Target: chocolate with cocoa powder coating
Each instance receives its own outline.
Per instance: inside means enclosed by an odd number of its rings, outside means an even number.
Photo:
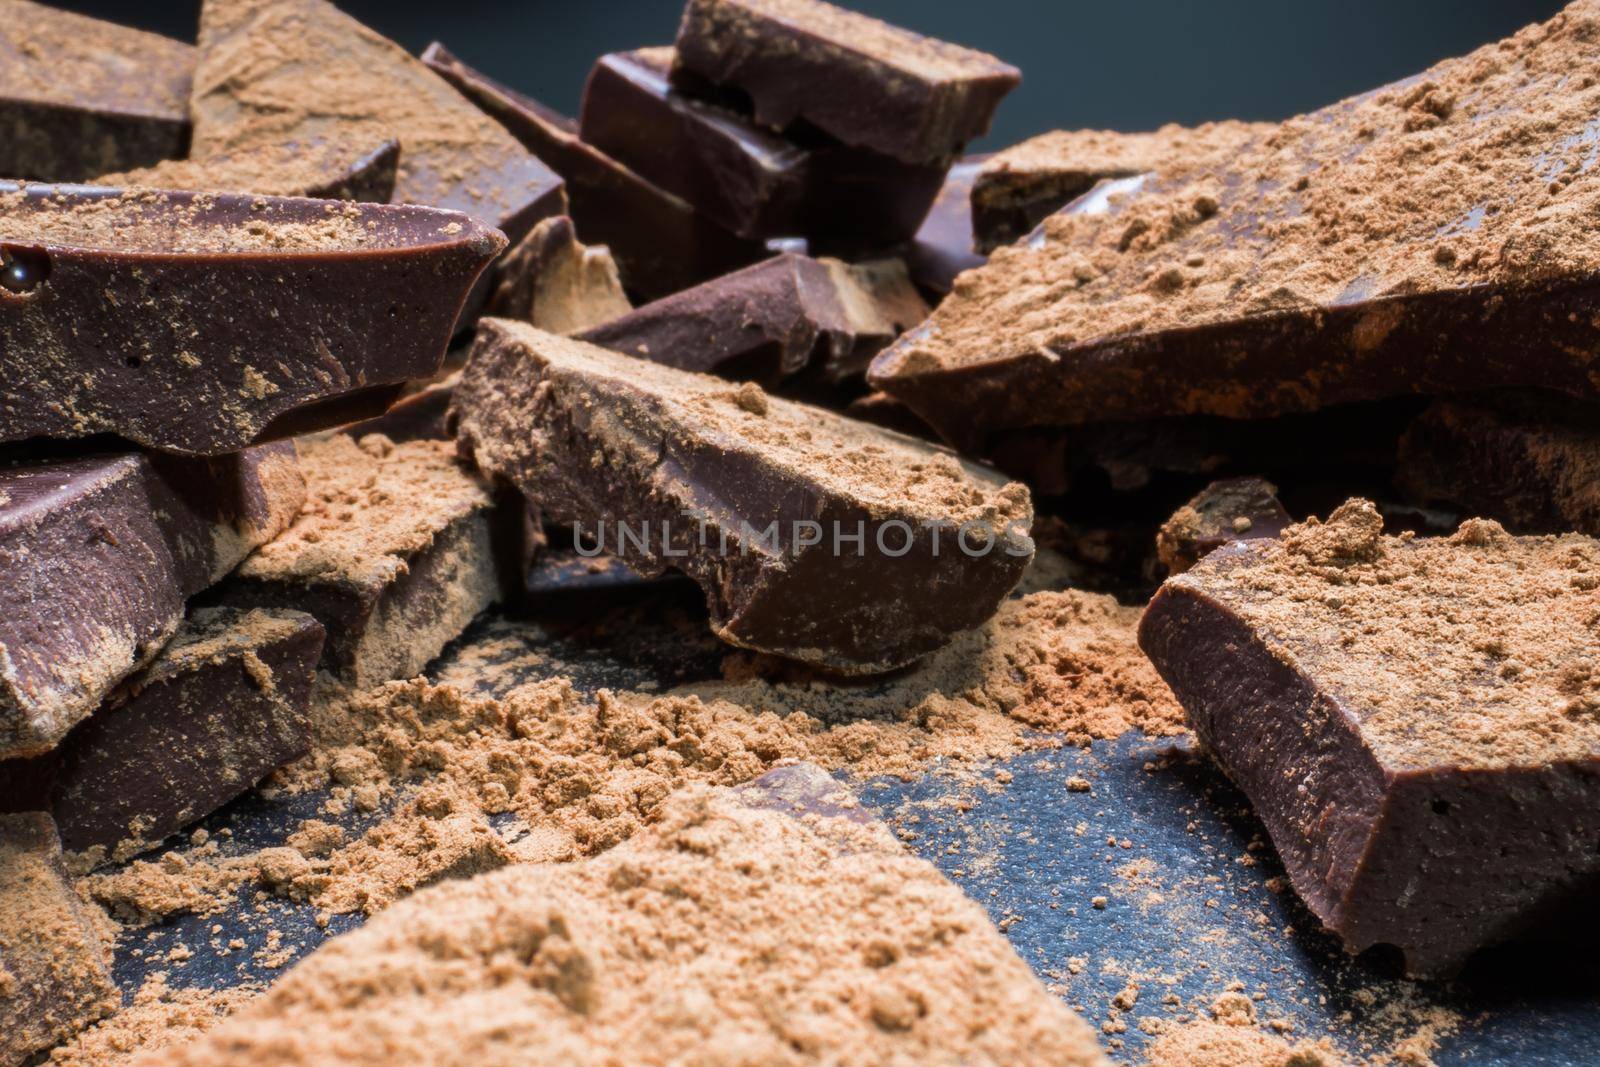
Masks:
[[[1214,481],[1175,512],[1159,530],[1156,538],[1158,557],[1170,574],[1180,574],[1190,569],[1203,557],[1227,544],[1241,540],[1276,537],[1293,521],[1278,499],[1276,486],[1261,478],[1243,477]]]
[[[1251,800],[1302,899],[1352,952],[1387,943],[1402,951],[1409,972],[1423,976],[1449,975],[1478,949],[1586,913],[1600,882],[1600,856],[1593,843],[1593,813],[1600,796],[1600,543],[1582,536],[1515,538],[1489,520],[1469,520],[1450,538],[1386,537],[1373,505],[1352,500],[1326,521],[1290,527],[1279,539],[1235,542],[1163,585],[1141,622],[1140,643],[1184,706],[1195,732]]]
[[[315,671],[323,640],[323,626],[302,612],[197,608],[155,661],[125,684],[53,752],[33,759],[0,763],[0,811],[49,810],[54,816],[64,847],[69,850],[153,843],[218,809],[276,769],[307,752],[311,738],[309,708]]]
[[[586,246],[578,241],[571,218],[561,216],[541,221],[529,234],[506,253],[497,266],[497,278],[487,313],[500,317],[520,319],[555,333],[571,333],[615,319],[633,310],[624,291],[617,266],[607,246]]]
[[[486,320],[453,402],[460,446],[487,475],[514,483],[551,523],[578,524],[643,574],[679,569],[701,584],[715,633],[724,640],[852,675],[901,667],[992,616],[1032,556],[1031,506],[1025,489],[934,446],[825,411],[767,396],[759,388],[654,364],[504,320]]]
[[[399,142],[392,139],[355,146],[320,140],[261,145],[197,159],[173,160],[138,170],[99,175],[92,184],[106,187],[204,191],[388,203],[394,192],[400,155]]]
[[[265,437],[332,426],[382,409],[405,380],[436,373],[464,300],[480,274],[506,244],[502,235],[460,214],[421,208],[175,192],[0,184],[0,441],[113,433],[148,447],[193,454],[229,453]]]
[[[291,448],[277,443],[209,461],[121,453],[0,465],[0,757],[41,753],[54,745],[78,722],[92,713],[121,680],[153,659],[183,619],[185,600],[218,581],[258,546],[283,530],[301,507],[306,491]]]
[[[800,119],[845,143],[874,150],[910,163],[943,163],[958,154],[966,143],[986,133],[1000,100],[1021,82],[1021,72],[990,55],[923,36],[817,0],[689,0],[677,36],[676,66],[720,86],[735,88],[750,96],[757,122],[782,131]]]
[[[25,0],[0,0],[0,178],[79,183],[106,172],[146,166],[183,155],[189,136],[188,96],[196,59],[195,48],[181,42]]]

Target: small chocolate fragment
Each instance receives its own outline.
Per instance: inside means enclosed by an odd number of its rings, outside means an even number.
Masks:
[[[1173,576],[1188,571],[1203,557],[1227,544],[1240,540],[1277,537],[1293,521],[1278,499],[1276,487],[1262,478],[1244,477],[1213,482],[1171,516],[1157,534],[1156,543],[1159,560]]]
[[[393,195],[400,155],[399,143],[393,139],[360,147],[320,140],[256,146],[197,159],[167,161],[141,170],[101,175],[93,184],[120,189],[135,188],[223,192],[381,203],[389,203]]]
[[[941,296],[950,292],[959,273],[982,266],[988,259],[983,253],[977,253],[970,196],[974,183],[987,155],[962,157],[949,169],[944,184],[906,251],[906,261],[913,280],[924,289]]]
[[[0,467],[0,757],[40,753],[55,745],[77,722],[91,714],[121,680],[153,659],[183,618],[185,600],[221,579],[259,545],[285,529],[305,500],[305,487],[290,446],[275,443],[210,461],[124,454],[29,462]]]
[[[517,240],[542,218],[565,213],[566,203],[560,178],[416,58],[323,0],[204,0],[199,34],[200,57],[193,84],[193,155],[200,157],[252,147],[321,139],[338,143],[371,144],[398,138],[404,157],[394,192],[395,202],[459,211]]]
[[[32,1062],[32,1056],[74,1036],[96,1020],[117,1011],[121,1000],[110,972],[110,949],[63,867],[60,844],[51,817],[42,811],[0,815],[0,1022],[0,1064],[17,1065]]]
[[[1503,397],[1491,401],[1439,400],[1408,429],[1401,441],[1397,485],[1412,498],[1430,503],[1445,504],[1502,521],[1517,532],[1542,533],[1571,531],[1600,536],[1600,433],[1593,408],[1572,408],[1551,399],[1514,400]]]
[[[505,245],[504,237],[461,214],[427,209],[218,194],[0,185],[0,441],[113,433],[148,447],[193,454],[230,453],[266,436],[336,425],[383,407],[402,382],[436,373],[458,315],[476,279]]]
[[[578,333],[579,338],[616,351],[673,367],[773,385],[808,368],[832,384],[861,375],[873,356],[905,329],[925,319],[929,309],[911,285],[903,265],[895,259],[854,266],[835,260],[784,254],[647,305],[617,319]]]
[[[675,54],[670,46],[603,56],[592,70],[584,94],[579,130],[582,139],[740,236],[758,238],[797,236],[847,238],[855,245],[883,247],[903,241],[914,233],[943,183],[944,164],[915,165],[823,138],[783,136],[754,123],[727,94],[705,86],[690,94],[673,88],[669,78]]]
[[[530,234],[505,254],[499,266],[497,284],[489,305],[490,315],[523,320],[551,332],[569,334],[625,315],[633,309],[623,290],[616,263],[605,246],[585,246],[577,241],[571,218],[560,216],[541,221]]]
[[[189,136],[188,98],[196,59],[195,48],[181,42],[25,0],[0,0],[0,177],[55,182],[81,182],[106,172],[147,166],[183,155]]]
[[[817,0],[689,0],[678,32],[676,65],[719,86],[737,88],[750,96],[757,122],[782,131],[801,119],[847,144],[871,149],[910,163],[941,163],[958,154],[967,142],[986,133],[1000,100],[1021,82],[1021,72],[990,55],[926,37]]]
[[[566,181],[572,219],[582,240],[609,246],[629,290],[649,300],[664,296],[765,257],[764,244],[737,236],[695,211],[687,202],[651,183],[602,152],[580,141],[574,121],[468,67],[436,42],[424,52],[421,59],[549,165]]]
[[[459,371],[451,371],[407,392],[383,414],[343,427],[339,431],[358,441],[369,434],[380,434],[397,443],[415,440],[446,440],[454,437],[448,425],[448,411],[455,384],[459,379]]]
[[[455,398],[459,443],[485,473],[515,484],[551,523],[579,525],[596,547],[613,552],[647,576],[675,567],[696,580],[706,595],[714,633],[730,643],[856,675],[901,667],[990,617],[1019,578],[1033,551],[1027,490],[936,447],[827,412],[765,395],[758,387],[676,370],[505,320],[484,321]]]
[[[310,497],[305,510],[286,532],[257,551],[213,594],[217,601],[234,606],[296,609],[313,614],[328,632],[321,665],[342,680],[361,688],[415,675],[502,593],[494,498],[487,488],[460,465],[447,441],[420,440],[396,444],[377,434],[357,442],[346,435],[297,442]]]
[[[1381,943],[1399,948],[1412,975],[1447,976],[1478,949],[1565,919],[1600,888],[1600,860],[1591,833],[1600,783],[1600,634],[1595,624],[1600,573],[1600,543],[1581,535],[1516,539],[1491,520],[1470,519],[1450,538],[1386,537],[1372,504],[1351,500],[1326,521],[1290,527],[1279,539],[1235,542],[1163,585],[1141,622],[1140,643],[1187,710],[1190,724],[1254,805],[1303,900],[1353,953]]]
[[[152,664],[126,683],[91,718],[80,724],[54,752],[29,760],[0,763],[0,810],[51,810],[65,849],[76,851],[95,847],[135,849],[155,842],[216,810],[273,771],[310,750],[309,708],[314,676],[323,641],[323,628],[311,616],[295,611],[244,611],[228,608],[196,608]]]

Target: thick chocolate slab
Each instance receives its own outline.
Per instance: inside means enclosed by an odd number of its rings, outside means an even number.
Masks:
[[[772,385],[809,369],[830,383],[862,375],[871,358],[904,330],[924,319],[929,312],[898,260],[853,266],[836,260],[785,254],[644,306],[628,314],[576,334],[582,340],[668,366]]]
[[[647,300],[662,297],[765,257],[763,243],[738,237],[694,210],[687,202],[648,181],[609,156],[579,139],[574,121],[473,70],[436,42],[423,53],[423,60],[565,179],[572,217],[582,241],[609,246],[629,290]]]
[[[392,139],[360,145],[318,141],[262,145],[214,155],[201,159],[171,160],[143,169],[100,175],[93,184],[108,187],[206,191],[386,203],[393,197],[400,155],[399,142]]]
[[[628,313],[633,308],[625,295],[616,263],[605,246],[586,246],[578,242],[571,218],[561,216],[541,221],[530,234],[505,254],[499,266],[496,286],[489,305],[489,313],[499,317],[521,319],[548,331],[565,334],[595,326]]]
[[[727,93],[675,91],[669,78],[675,50],[664,46],[602,56],[591,72],[585,90],[579,128],[582,139],[738,235],[753,238],[789,237],[846,238],[856,247],[885,247],[906,240],[916,231],[943,182],[945,164],[910,165],[872,151],[844,146],[825,138],[778,135],[754,122]]]
[[[436,373],[468,291],[505,244],[504,237],[461,214],[427,209],[256,197],[0,184],[0,441],[113,433],[148,447],[193,454],[230,453],[266,436],[336,425],[382,407],[403,381]]]
[[[906,262],[913,278],[920,287],[940,296],[949,294],[959,273],[983,265],[988,257],[977,251],[970,196],[974,183],[987,155],[963,157],[951,166],[941,189],[906,251]]]
[[[855,675],[901,667],[991,616],[1032,557],[1031,508],[1025,489],[933,446],[814,408],[766,396],[758,387],[680,371],[504,320],[484,321],[454,402],[459,443],[485,474],[515,484],[551,523],[577,525],[647,576],[676,568],[698,581],[707,598],[714,632],[725,641]],[[970,554],[957,547],[958,530],[966,524]]]
[[[106,172],[147,166],[182,155],[189,138],[188,96],[196,60],[195,48],[181,42],[25,0],[0,0],[0,178],[79,183]]]
[[[266,144],[323,139],[351,144],[398,138],[405,158],[395,188],[395,202],[459,211],[518,240],[540,219],[564,213],[567,206],[559,177],[412,55],[323,0],[206,0],[202,9],[193,100],[193,154],[200,156]]]
[[[118,682],[154,658],[183,618],[185,600],[218,581],[258,546],[287,527],[305,500],[305,487],[289,445],[273,444],[209,461],[116,454],[0,466],[0,756],[40,753],[56,744],[72,726],[95,710]]]
[[[216,810],[279,767],[307,752],[311,741],[309,711],[313,681],[325,634],[317,620],[301,612],[196,608],[158,657],[120,689],[52,753],[32,759],[0,763],[0,810],[46,810],[53,814],[65,849],[76,851],[96,847],[128,853],[159,840]]]
[[[926,37],[817,0],[689,0],[677,37],[677,66],[720,86],[737,88],[750,96],[757,121],[780,131],[802,120],[847,144],[868,148],[910,163],[943,163],[958,154],[967,142],[986,133],[998,102],[1022,80],[1020,72],[990,55]]]
[[[1352,500],[1324,523],[1292,527],[1280,538],[1227,545],[1163,586],[1141,622],[1140,643],[1187,710],[1191,725],[1256,807],[1302,899],[1355,952],[1383,943],[1400,948],[1411,974],[1448,975],[1478,949],[1542,925],[1600,889],[1600,856],[1592,846],[1592,816],[1600,790],[1600,633],[1594,625],[1600,574],[1600,544],[1586,537],[1514,538],[1488,520],[1470,520],[1451,538],[1384,538],[1381,519],[1369,503]]]
[[[1227,544],[1246,539],[1277,537],[1293,521],[1278,499],[1276,486],[1260,478],[1245,477],[1214,481],[1172,515],[1158,532],[1156,541],[1159,560],[1170,574],[1180,574],[1189,570],[1202,558]]]

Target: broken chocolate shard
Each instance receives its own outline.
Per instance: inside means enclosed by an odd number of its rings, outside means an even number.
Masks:
[[[98,176],[92,184],[118,189],[137,188],[238,193],[379,203],[389,203],[394,191],[400,155],[400,144],[392,139],[359,147],[319,139],[308,143],[293,142],[261,145],[196,159],[166,161],[147,168]]]
[[[336,425],[369,412],[376,391],[437,372],[465,297],[505,243],[503,236],[463,215],[422,208],[185,192],[129,191],[0,183],[0,282],[0,441],[113,433],[147,447],[190,454],[231,453],[267,435]]]
[[[749,96],[758,122],[781,131],[802,120],[845,143],[874,150],[910,163],[943,163],[958,154],[966,143],[986,133],[1000,100],[1021,82],[1021,72],[990,55],[923,36],[817,0],[689,0],[677,37],[677,66],[718,86],[736,88]]]
[[[79,851],[99,846],[123,855],[154,843],[211,813],[278,768],[309,751],[311,739],[309,709],[315,672],[323,641],[323,627],[302,612],[196,608],[150,666],[131,678],[52,752],[29,760],[0,763],[0,810],[44,810],[53,813],[65,849]]]
[[[203,157],[250,147],[319,140],[356,144],[398,139],[405,157],[394,190],[394,202],[459,211],[518,240],[540,219],[566,212],[561,179],[506,132],[404,49],[321,0],[204,0],[199,33],[200,53],[193,91],[193,155]]]
[[[596,547],[615,553],[647,576],[675,568],[695,579],[706,595],[714,631],[722,640],[849,674],[880,672],[905,665],[991,617],[1032,556],[1031,507],[1026,490],[941,449],[818,409],[770,397],[755,386],[677,370],[503,320],[485,321],[453,402],[461,447],[487,475],[515,484],[551,523],[580,527]]]
[[[655,185],[579,138],[574,121],[468,67],[436,42],[424,52],[422,60],[559,173],[566,182],[572,220],[582,241],[605,244],[614,255],[628,289],[646,299],[657,299],[765,257],[764,244],[735,235],[694,210],[687,202]]]
[[[1245,477],[1214,481],[1173,514],[1157,533],[1157,557],[1172,575],[1185,573],[1208,554],[1234,541],[1276,537],[1293,521],[1278,499],[1276,487],[1262,478]]]
[[[568,334],[609,321],[633,310],[623,289],[617,265],[606,246],[586,246],[578,242],[571,218],[561,216],[541,221],[530,234],[504,255],[497,269],[497,283],[487,311],[498,317],[520,319],[551,332]]]
[[[949,440],[967,442],[998,429],[1196,414],[1252,419],[1363,399],[1516,387],[1545,389],[1590,402],[1600,397],[1587,318],[1600,282],[1600,257],[1569,209],[1600,186],[1600,173],[1581,149],[1600,100],[1600,84],[1584,87],[1539,73],[1583,68],[1600,60],[1600,39],[1588,31],[1595,7],[1582,0],[1548,23],[1409,80],[1287,122],[1241,150],[1223,170],[1203,169],[1157,177],[1136,196],[1114,198],[1101,214],[1052,215],[1032,239],[998,252],[925,323],[877,358],[870,381],[911,405]]]
[[[0,816],[0,960],[0,1062],[11,1066],[34,1062],[33,1056],[76,1035],[95,1021],[118,1010],[121,999],[110,972],[110,949],[63,867],[59,837],[48,813],[31,812]]]
[[[622,353],[668,366],[770,385],[811,369],[823,380],[834,383],[861,375],[873,356],[902,331],[926,318],[928,310],[898,260],[855,266],[835,260],[785,254],[641,307],[626,315],[576,334],[582,339]]]
[[[674,88],[669,78],[675,50],[665,46],[603,56],[593,68],[585,90],[579,128],[582,139],[740,236],[755,238],[803,237],[848,239],[857,245],[885,248],[913,235],[943,183],[944,164],[916,165],[814,136],[802,140],[761,127],[718,91],[687,93]]]
[[[1140,643],[1184,706],[1192,728],[1253,803],[1303,901],[1354,952],[1383,943],[1400,949],[1410,974],[1447,976],[1480,948],[1532,931],[1600,888],[1600,860],[1589,833],[1600,779],[1600,645],[1595,590],[1600,587],[1600,543],[1580,535],[1515,539],[1490,520],[1469,520],[1450,538],[1386,537],[1373,505],[1352,500],[1326,521],[1291,527],[1281,538],[1228,544],[1162,587],[1140,624]]]
[[[196,54],[192,45],[25,0],[0,0],[0,177],[53,182],[82,182],[107,172],[147,166],[183,155],[189,136],[188,101]]]
[[[358,441],[369,434],[380,434],[397,443],[414,440],[446,440],[453,437],[448,422],[449,405],[455,384],[459,379],[459,371],[451,371],[421,385],[412,387],[383,414],[340,428],[339,432],[346,434]]]
[[[92,713],[119,682],[152,660],[183,619],[185,600],[218,581],[259,545],[280,533],[300,509],[306,490],[290,447],[275,443],[213,460],[120,454],[26,462],[0,468],[0,756],[36,754],[52,747],[78,722]]]
[[[906,261],[912,277],[919,286],[939,296],[950,293],[958,274],[985,264],[987,256],[977,251],[970,196],[977,175],[988,155],[963,157],[950,167],[944,183],[906,251]]]
[[[397,444],[377,434],[356,440],[344,435],[297,442],[309,498],[299,518],[281,535],[262,547],[213,593],[214,600],[231,606],[297,609],[313,614],[328,632],[321,665],[342,680],[362,688],[417,674],[483,610],[503,595],[501,553],[505,552],[493,493],[456,460],[452,444],[428,439]]]

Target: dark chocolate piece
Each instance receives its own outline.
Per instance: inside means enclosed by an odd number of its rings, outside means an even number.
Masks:
[[[256,146],[197,159],[167,161],[148,168],[98,176],[93,184],[106,187],[204,191],[386,203],[393,197],[400,154],[400,144],[392,139],[358,147],[321,140]]]
[[[32,1056],[76,1035],[90,1024],[120,1008],[120,995],[110,973],[110,949],[63,867],[60,844],[51,817],[42,811],[0,815],[0,1021],[0,1064],[17,1065],[32,1062]]]
[[[530,234],[505,254],[499,266],[496,287],[487,311],[494,316],[524,320],[552,332],[567,334],[606,322],[633,310],[623,290],[616,263],[605,246],[585,246],[577,241],[571,218],[561,216],[541,221]]]
[[[1352,500],[1325,522],[1291,527],[1281,538],[1228,544],[1162,587],[1141,622],[1140,643],[1182,703],[1197,734],[1252,802],[1302,899],[1352,952],[1387,943],[1402,951],[1409,973],[1447,976],[1478,949],[1543,925],[1600,890],[1600,859],[1591,834],[1600,783],[1600,636],[1594,624],[1600,544],[1586,537],[1514,538],[1490,520],[1470,520],[1451,538],[1386,538],[1373,505]]]
[[[468,67],[436,42],[422,55],[425,62],[564,177],[578,236],[586,242],[604,244],[612,251],[628,289],[648,300],[667,295],[765,257],[766,251],[761,242],[738,237],[694,210],[687,202],[655,185],[597,149],[580,141],[574,121]]]
[[[446,440],[453,437],[447,419],[450,401],[459,372],[451,371],[407,392],[383,414],[341,428],[340,432],[358,440],[369,434],[382,434],[396,443],[414,440]]]
[[[873,356],[904,330],[925,318],[929,310],[910,283],[903,265],[894,259],[855,267],[835,260],[785,254],[644,306],[619,318],[576,334],[579,338],[610,349],[672,367],[772,385],[809,368],[829,383],[860,376]]]
[[[990,55],[926,37],[817,0],[689,0],[677,37],[677,65],[720,86],[736,88],[749,95],[757,121],[782,131],[801,119],[847,144],[871,149],[910,163],[943,163],[959,153],[967,142],[986,133],[1000,100],[1021,82],[1021,72]]]
[[[931,428],[903,404],[882,392],[873,392],[852,400],[844,409],[849,417],[873,424],[899,433],[932,441],[938,440]]]
[[[1161,527],[1156,539],[1158,557],[1170,574],[1183,574],[1208,554],[1234,541],[1276,537],[1293,521],[1278,499],[1276,486],[1261,478],[1245,477],[1214,481],[1182,507]]]
[[[664,46],[603,56],[592,70],[584,93],[579,132],[584,140],[738,235],[755,238],[845,236],[856,245],[884,247],[906,240],[916,231],[943,182],[945,165],[910,165],[881,154],[814,137],[802,141],[766,130],[737,109],[733,102],[702,98],[674,89],[669,79],[675,50]]]
[[[113,433],[143,445],[175,452],[213,454],[235,451],[267,435],[338,425],[387,402],[375,392],[437,371],[458,314],[475,280],[505,245],[504,237],[461,214],[426,209],[214,194],[0,184],[0,441]]]
[[[147,166],[183,155],[189,136],[188,102],[196,55],[192,45],[25,0],[0,0],[0,177],[55,182],[82,182],[106,172]]]
[[[991,617],[1032,556],[1031,509],[1025,489],[926,443],[764,394],[758,387],[676,370],[505,320],[486,320],[454,398],[460,445],[487,475],[513,483],[553,524],[580,526],[596,547],[612,552],[648,576],[673,567],[698,581],[707,598],[713,629],[722,640],[854,675],[901,667]],[[968,551],[957,544],[965,528]]]
[[[122,679],[152,660],[183,619],[185,600],[218,581],[259,545],[280,533],[301,508],[306,492],[290,445],[274,443],[210,461],[124,454],[30,462],[0,467],[0,757],[39,753],[55,745],[73,725],[90,714]]]
[[[988,155],[963,157],[949,169],[944,184],[906,251],[906,261],[912,277],[919,286],[941,296],[950,292],[958,274],[985,264],[987,256],[976,251],[970,195],[977,175]]]
[[[532,607],[544,609],[555,603],[570,600],[589,606],[633,593],[658,588],[672,580],[683,581],[677,575],[664,575],[653,578],[645,577],[621,560],[608,554],[586,555],[574,549],[542,550],[533,561],[526,574],[525,593]]]
[[[398,138],[405,158],[393,193],[395,202],[459,211],[518,240],[540,219],[564,213],[567,206],[559,177],[416,58],[323,0],[204,0],[193,101],[193,155],[201,157],[253,146],[320,139],[340,143],[374,143]]]
[[[1573,409],[1549,399],[1512,400],[1501,396],[1493,401],[1438,400],[1401,438],[1397,483],[1412,498],[1429,503],[1444,504],[1502,521],[1517,532],[1538,533],[1571,531],[1600,536],[1600,433],[1594,408]]]
[[[46,810],[52,811],[65,849],[76,851],[98,846],[125,852],[156,842],[222,806],[273,771],[309,751],[311,737],[309,711],[314,676],[323,641],[323,627],[309,615],[291,611],[243,611],[227,608],[196,608],[159,656],[50,753],[30,760],[0,763],[0,810]]]

